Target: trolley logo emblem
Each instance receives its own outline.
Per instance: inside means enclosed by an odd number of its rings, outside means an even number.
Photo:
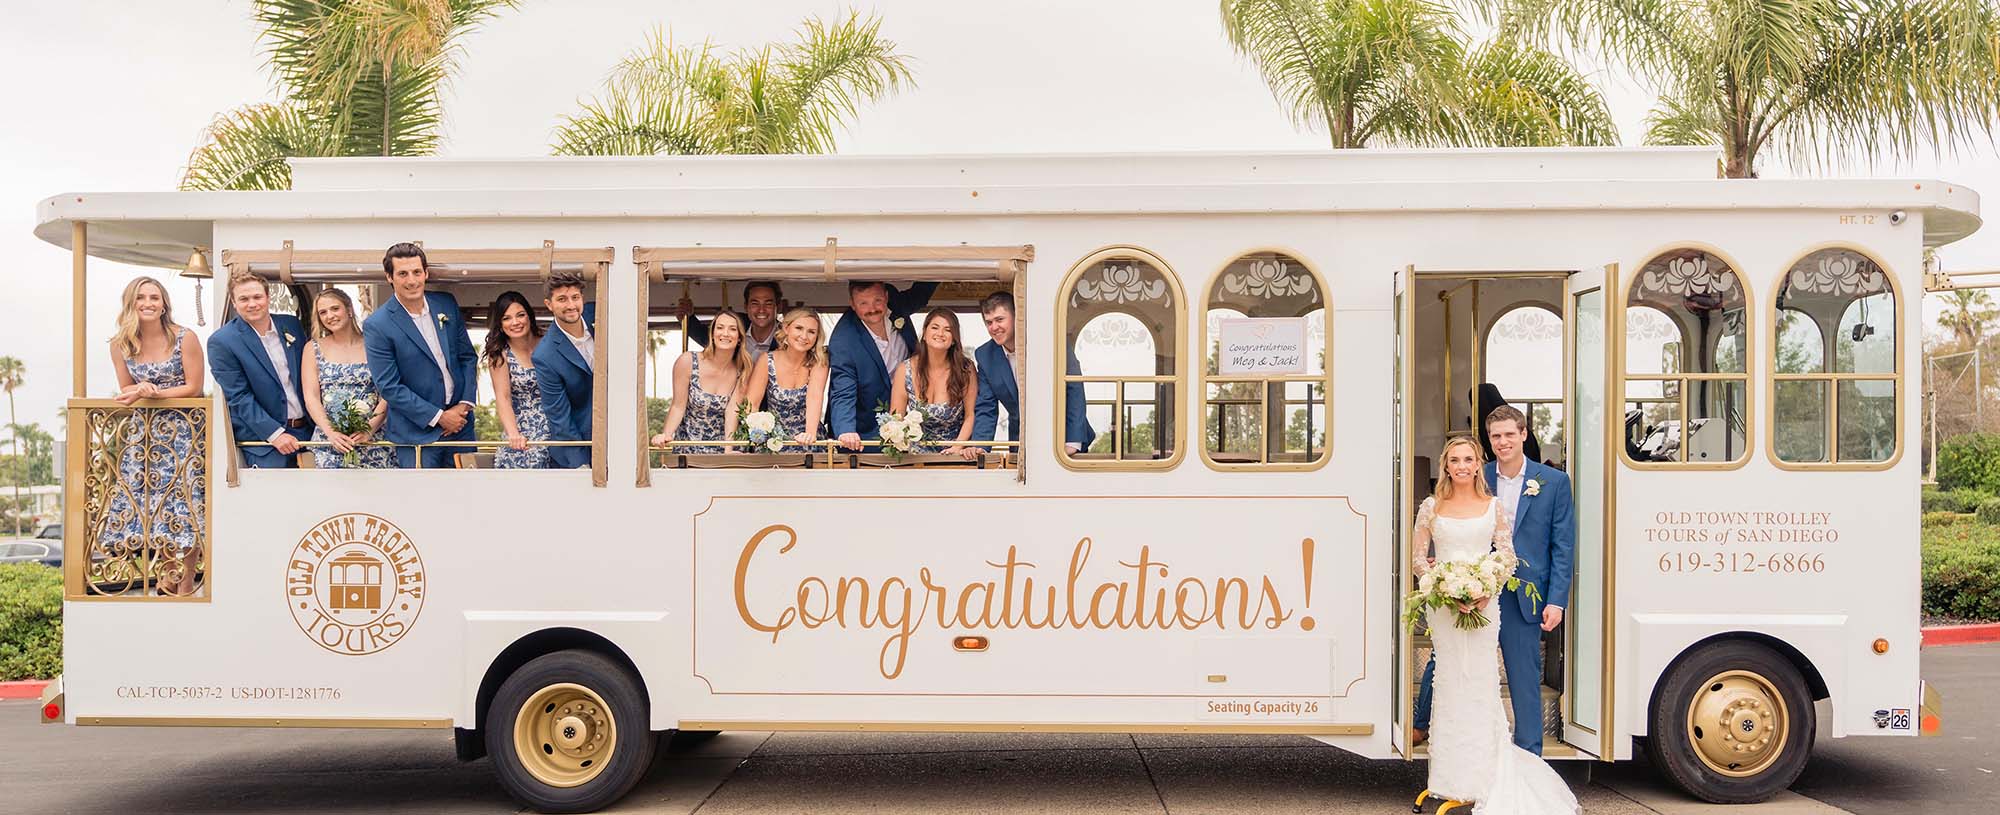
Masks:
[[[297,625],[313,642],[334,653],[356,656],[378,652],[396,643],[410,630],[421,611],[426,588],[422,562],[415,545],[397,526],[379,517],[362,513],[336,515],[315,525],[297,544],[286,567],[286,602]]]

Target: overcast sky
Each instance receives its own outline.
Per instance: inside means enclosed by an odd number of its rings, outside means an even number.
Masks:
[[[878,0],[874,2],[526,0],[521,10],[506,14],[465,39],[460,75],[447,93],[444,156],[544,156],[556,118],[598,88],[608,69],[658,25],[682,41],[734,47],[787,38],[808,15],[838,16],[851,7],[883,16],[883,32],[911,57],[918,87],[866,111],[839,143],[842,153],[1133,151],[1176,149],[1308,150],[1324,145],[1324,134],[1293,127],[1250,66],[1235,56],[1222,35],[1215,0],[1017,0],[1002,4],[925,0]],[[69,385],[69,255],[31,237],[35,202],[63,191],[172,190],[204,126],[220,112],[274,97],[246,0],[174,0],[170,2],[0,0],[0,106],[10,120],[0,131],[0,247],[9,261],[0,290],[0,353],[25,359],[30,381],[17,394],[21,419],[52,428]],[[104,349],[121,285],[141,270],[93,260],[89,355],[92,394],[106,395],[114,387]],[[2000,159],[1987,147],[1953,159],[1851,170],[1855,174],[1941,178],[2000,195]],[[1636,142],[1652,94],[1623,76],[1596,70],[1628,144]],[[2000,268],[2000,230],[1987,230],[1942,252],[1948,268]],[[178,319],[192,325],[192,282],[169,276]],[[1764,175],[1787,174],[1773,161]]]

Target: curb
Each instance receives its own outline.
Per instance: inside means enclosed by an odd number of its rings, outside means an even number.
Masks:
[[[27,681],[18,681],[0,682],[0,700],[29,699],[39,700],[44,689],[50,684],[50,680],[29,680]]]
[[[1986,624],[1956,625],[1926,627],[1922,629],[1922,647],[1944,646],[2000,642],[2000,623]]]

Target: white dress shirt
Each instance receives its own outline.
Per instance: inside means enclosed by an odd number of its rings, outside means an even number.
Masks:
[[[305,414],[300,396],[292,383],[291,374],[283,342],[274,320],[267,320],[269,331],[258,331],[252,326],[253,333],[257,335],[278,376],[286,400],[286,423],[303,418]],[[286,428],[282,426],[266,440],[275,443],[278,437],[286,433]]]
[[[409,313],[420,335],[425,339],[427,346],[438,365],[444,384],[445,398],[449,404],[451,394],[455,392],[455,383],[441,346],[436,324],[431,317],[426,298],[424,311]],[[442,410],[435,414],[430,424],[435,427],[441,422]]]
[[[884,327],[886,337],[876,336],[872,329],[868,330],[874,342],[885,366],[885,371],[892,373],[909,357],[909,353],[899,333],[885,320]]]
[[[777,338],[781,332],[780,326],[774,323],[768,336],[761,340],[756,339],[754,335],[755,330],[753,326],[744,340],[753,361],[759,356],[772,350],[777,342]]]
[[[1496,464],[1496,480],[1495,489],[1496,497],[1510,517],[1516,515],[1518,506],[1526,482],[1526,459],[1521,462],[1520,469],[1510,478]]]
[[[586,362],[586,370],[594,370],[594,334],[586,327],[583,336],[579,337],[570,334],[558,324],[557,330],[562,332],[565,338],[569,340]]]

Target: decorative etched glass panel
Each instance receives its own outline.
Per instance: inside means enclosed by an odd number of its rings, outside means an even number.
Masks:
[[[1181,318],[1177,285],[1165,271],[1139,255],[1105,257],[1073,274],[1063,295],[1063,330],[1068,350],[1064,402],[1082,399],[1091,442],[1073,455],[1076,460],[1171,460],[1176,449],[1177,399],[1174,379],[1179,373],[1177,354]],[[1082,428],[1058,427],[1066,441],[1084,435]]]
[[[1663,363],[1661,372],[1716,373],[1742,373],[1745,369],[1745,292],[1735,271],[1717,256],[1697,249],[1668,251],[1647,264],[1635,278],[1628,303],[1627,338],[1628,374],[1646,371],[1643,354],[1657,360],[1668,342],[1679,342],[1677,364]],[[1632,319],[1640,306],[1656,309],[1672,329],[1665,329],[1650,320],[1640,321]]]
[[[1780,317],[1776,373],[1782,376],[1813,375],[1813,379],[1780,379],[1774,388],[1780,397],[1795,401],[1774,406],[1775,455],[1780,461],[1796,463],[1877,463],[1894,458],[1898,442],[1896,415],[1899,385],[1897,301],[1888,273],[1869,257],[1850,249],[1828,248],[1807,255],[1789,268],[1775,295]],[[1813,421],[1816,444],[1809,446],[1797,441],[1806,421]],[[1825,423],[1832,416],[1834,439],[1826,439]],[[1804,405],[1806,398],[1817,399],[1816,405]]]
[[[1227,466],[1317,462],[1326,451],[1327,299],[1319,276],[1295,258],[1276,252],[1260,252],[1239,257],[1221,271],[1206,294],[1204,317],[1207,346],[1203,351],[1203,452],[1209,461]]]

